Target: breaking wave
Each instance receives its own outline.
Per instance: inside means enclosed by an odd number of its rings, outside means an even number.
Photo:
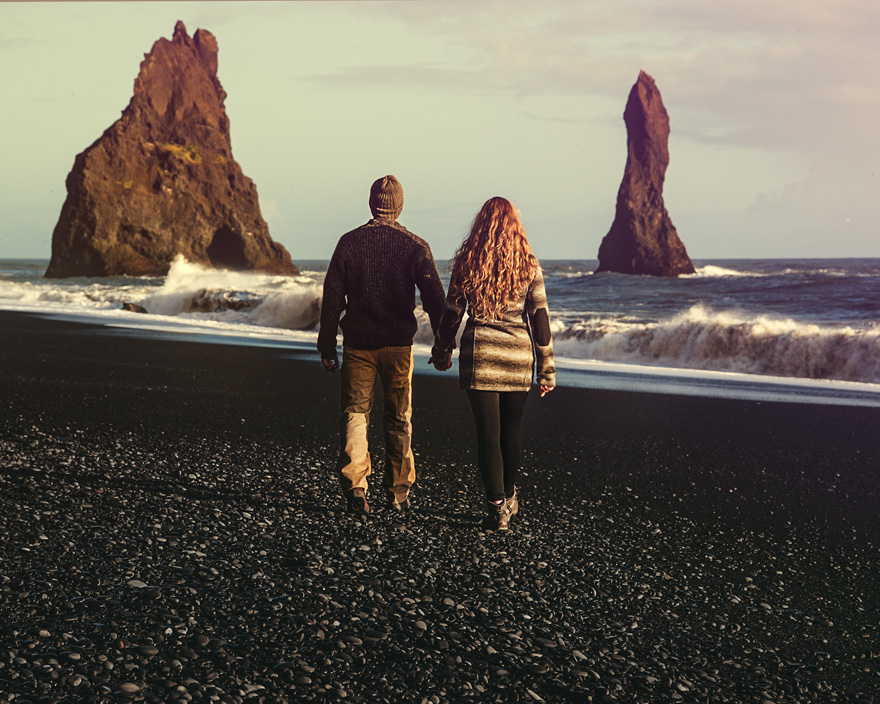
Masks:
[[[53,280],[39,279],[31,280],[2,282],[0,289],[0,304],[28,306],[75,311],[80,310],[96,310],[120,307],[124,301],[136,300],[155,288],[155,280],[143,279],[128,279],[124,286],[116,282],[88,280],[85,285],[79,280]]]
[[[696,273],[685,275],[685,277],[692,278],[710,278],[733,277],[756,277],[765,275],[756,272],[736,270],[716,265],[706,265],[697,268]]]
[[[558,355],[566,357],[778,376],[880,383],[880,328],[861,329],[803,324],[791,319],[775,319],[767,316],[749,317],[735,311],[718,312],[698,304],[671,319],[655,323],[627,323],[612,319],[594,319],[567,325],[557,322],[554,334],[554,349]]]
[[[139,304],[149,313],[170,316],[221,318],[226,321],[297,330],[307,330],[315,327],[320,319],[321,287],[308,276],[294,277],[208,269],[178,257],[173,263],[160,289],[144,298]]]

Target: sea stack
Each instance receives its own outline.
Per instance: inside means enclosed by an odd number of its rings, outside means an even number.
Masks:
[[[78,156],[66,181],[67,196],[53,234],[51,260],[45,276],[54,278],[75,276],[164,275],[177,255],[204,266],[285,274],[298,273],[286,248],[272,240],[260,210],[256,188],[232,157],[229,122],[224,105],[226,94],[217,78],[218,46],[214,36],[201,28],[190,38],[183,23],[178,20],[171,41],[161,37],[142,61],[130,104],[100,138]]]
[[[596,272],[612,272],[641,275],[672,276],[695,273],[693,264],[666,210],[662,195],[665,174],[669,161],[668,143],[669,119],[653,77],[641,70],[637,81],[631,89],[624,114],[627,131],[628,155],[623,179],[618,192],[615,218],[598,251],[599,265]]]

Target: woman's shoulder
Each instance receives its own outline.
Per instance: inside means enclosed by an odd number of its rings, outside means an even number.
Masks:
[[[540,263],[536,262],[529,284],[530,289],[536,286],[544,286],[544,279],[543,270]]]
[[[536,263],[530,274],[527,278],[523,289],[523,293],[527,293],[537,285],[543,285],[543,275],[541,267],[539,263]]]

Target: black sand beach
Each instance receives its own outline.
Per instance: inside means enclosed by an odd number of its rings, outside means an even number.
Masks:
[[[281,350],[194,343],[0,311],[0,597],[0,702],[324,702],[873,702],[880,690],[880,409],[753,402],[560,388],[527,407],[521,512],[508,536],[479,532],[480,485],[473,463],[473,431],[467,403],[453,376],[418,375],[415,380],[415,447],[419,477],[414,509],[402,518],[378,506],[365,521],[345,515],[334,477],[339,379],[322,371],[316,357]],[[373,423],[374,459],[381,470],[381,430]]]

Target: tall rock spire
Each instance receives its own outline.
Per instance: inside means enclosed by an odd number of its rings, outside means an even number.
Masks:
[[[666,210],[662,195],[665,174],[669,161],[668,143],[669,119],[654,79],[642,70],[637,81],[631,89],[624,113],[627,135],[628,155],[623,178],[618,194],[615,219],[599,248],[599,266],[596,271],[667,276],[694,273],[695,269]]]
[[[229,122],[224,105],[226,94],[217,77],[218,42],[211,33],[199,28],[191,39],[183,23],[178,20],[171,40],[159,38],[141,64],[132,99],[120,117],[101,137],[77,157],[66,182],[68,194],[53,234],[51,260],[45,276],[163,275],[179,253],[191,261],[213,267],[297,274],[287,249],[272,240],[260,210],[256,188],[232,157]]]

